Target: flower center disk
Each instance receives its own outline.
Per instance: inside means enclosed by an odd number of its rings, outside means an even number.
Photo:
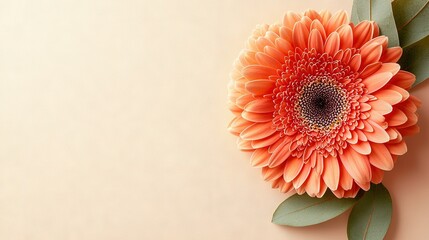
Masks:
[[[301,120],[312,130],[324,130],[328,131],[339,125],[347,107],[346,94],[344,90],[334,84],[329,82],[313,81],[303,87],[298,94],[298,100],[295,107],[297,111],[296,113]]]

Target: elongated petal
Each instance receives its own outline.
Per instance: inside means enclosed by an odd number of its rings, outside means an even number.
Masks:
[[[371,146],[372,147],[374,151],[369,155],[369,160],[371,164],[372,165],[380,169],[387,171],[392,170],[394,165],[393,162],[392,156],[389,151],[384,144],[378,144],[372,143]]]
[[[379,124],[376,123],[371,120],[367,120],[367,121],[372,127],[374,131],[372,132],[366,132],[365,134],[369,141],[376,143],[385,143],[389,141],[390,139],[389,135],[386,131],[386,130],[382,128]]]
[[[255,56],[257,63],[259,63],[261,65],[276,69],[281,69],[282,67],[282,63],[281,63],[276,59],[272,57],[267,54],[261,52],[257,52]]]
[[[362,82],[366,87],[368,89],[368,93],[371,93],[376,91],[386,85],[393,76],[393,74],[389,72],[382,72],[375,74],[368,77],[363,80]]]
[[[363,183],[370,182],[371,178],[371,170],[369,162],[367,156],[359,154],[354,150],[348,146],[340,156],[341,161],[348,173],[358,182]]]
[[[260,113],[270,113],[274,111],[274,105],[272,99],[264,98],[260,99],[257,99],[253,101],[248,103],[245,107],[245,110],[249,112]]]
[[[242,71],[243,76],[250,80],[263,79],[268,79],[269,76],[277,74],[276,69],[269,67],[257,65],[252,65],[244,68]]]
[[[327,23],[326,27],[325,28],[327,33],[330,33],[334,31],[340,26],[344,24],[347,24],[348,20],[347,13],[344,11],[338,11],[333,15]]]
[[[314,197],[319,193],[320,189],[320,177],[314,169],[312,169],[309,175],[308,179],[305,183],[305,189],[309,196]]]
[[[393,108],[390,104],[382,100],[378,100],[374,101],[368,102],[369,105],[371,105],[371,109],[378,112],[379,113],[383,115],[384,115],[388,114],[392,112]]]
[[[281,138],[280,133],[275,133],[265,138],[260,139],[256,140],[253,140],[251,144],[253,148],[258,149],[256,148],[261,148],[270,146],[280,139]]]
[[[295,189],[296,189],[300,188],[307,179],[309,175],[311,170],[311,166],[308,164],[304,164],[304,165],[298,176],[293,180],[293,184]]]
[[[265,138],[271,135],[276,132],[276,129],[272,127],[272,122],[267,122],[269,123],[256,123],[250,126],[243,130],[243,131],[240,135],[241,138],[245,140],[256,140]]]
[[[309,30],[307,28],[303,23],[299,22],[297,22],[294,27],[293,30],[293,37],[294,45],[299,48],[304,49],[307,47],[307,43],[309,34]]]
[[[368,155],[370,154],[372,150],[370,144],[366,141],[360,141],[355,144],[350,144],[349,146],[351,147],[357,152],[364,155]]]
[[[342,25],[337,31],[340,37],[340,48],[343,49],[347,49],[352,48],[353,44],[353,32],[351,27],[349,26],[351,25]]]
[[[312,29],[309,35],[308,43],[308,47],[311,49],[314,48],[317,52],[322,53],[323,53],[324,47],[324,45],[322,36],[317,29]]]
[[[245,87],[247,91],[248,91],[254,95],[262,95],[272,93],[275,87],[275,82],[270,80],[254,80],[246,83]]]
[[[324,181],[328,187],[332,190],[336,190],[338,187],[339,182],[340,178],[340,171],[338,161],[338,159],[329,155],[329,156],[324,159],[324,170],[322,176]]]
[[[303,160],[299,158],[293,157],[291,157],[286,161],[284,171],[284,179],[286,182],[290,182],[295,179],[300,172],[304,164]]]
[[[380,99],[390,104],[390,105],[394,105],[402,101],[403,97],[399,92],[394,90],[388,89],[382,89],[372,94],[377,98]]]
[[[289,141],[284,141],[280,146],[275,149],[271,156],[269,160],[269,166],[271,167],[275,167],[281,164],[287,160],[291,154],[293,152],[289,150],[289,149],[291,142]]]
[[[334,56],[338,51],[340,47],[340,38],[338,33],[336,32],[332,32],[328,37],[325,44],[325,52],[331,56]]]
[[[342,189],[344,190],[348,190],[352,188],[354,182],[352,177],[348,172],[342,163],[341,165],[340,163],[340,179],[339,183]]]
[[[257,113],[253,112],[243,111],[241,115],[243,118],[249,121],[257,123],[262,123],[271,122],[272,120],[272,113]]]

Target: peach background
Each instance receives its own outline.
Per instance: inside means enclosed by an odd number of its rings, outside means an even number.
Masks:
[[[27,239],[35,240],[184,239],[255,239],[346,239],[346,215],[320,225],[301,229],[276,226],[270,223],[272,213],[285,196],[262,181],[259,170],[251,168],[247,154],[237,151],[234,137],[227,133],[226,127],[232,115],[226,109],[228,75],[234,60],[254,26],[259,23],[271,23],[280,19],[286,10],[302,11],[308,8],[336,10],[342,8],[350,10],[352,1],[328,0],[272,1],[252,0],[154,0],[150,1],[78,0],[0,1],[0,239],[20,240]],[[394,197],[394,220],[387,239],[426,239],[429,192],[427,185],[429,181],[428,141],[429,109],[424,105],[420,112],[423,129],[420,135],[409,140],[410,153],[401,159],[394,171],[388,174],[385,182]],[[429,101],[429,82],[412,91],[425,102]]]

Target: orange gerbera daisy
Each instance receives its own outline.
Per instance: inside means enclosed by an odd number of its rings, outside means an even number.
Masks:
[[[235,116],[229,126],[229,131],[238,136],[238,145],[241,150],[252,152],[251,159],[252,165],[261,168],[265,180],[272,181],[272,187],[285,192],[295,189],[298,194],[307,193],[311,196],[322,197],[328,188],[338,197],[355,197],[359,189],[368,190],[371,183],[381,183],[384,171],[391,170],[397,157],[406,153],[407,148],[402,136],[418,133],[416,110],[420,102],[408,92],[416,77],[408,72],[401,70],[397,62],[403,52],[400,47],[388,47],[388,37],[379,36],[379,29],[376,23],[369,21],[364,21],[356,25],[349,23],[347,14],[342,10],[334,14],[324,11],[320,13],[310,10],[302,14],[288,12],[284,17],[282,23],[258,26],[249,39],[245,48],[236,60],[229,87],[229,107]]]

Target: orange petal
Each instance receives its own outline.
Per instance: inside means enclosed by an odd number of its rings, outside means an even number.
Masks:
[[[388,89],[396,91],[402,95],[402,99],[401,103],[403,103],[400,105],[406,104],[405,101],[406,100],[411,97],[412,97],[408,91],[400,87],[390,84],[389,83],[386,87],[386,89]]]
[[[376,63],[372,63],[365,66],[366,65],[361,64],[361,69],[363,68],[360,75],[361,78],[364,79],[375,73],[382,65],[382,63],[378,62],[374,62]]]
[[[338,198],[343,198],[344,196],[345,191],[342,189],[338,189],[334,191],[331,192]]]
[[[402,111],[399,109],[395,108],[390,114],[386,115],[387,123],[388,121],[389,126],[398,126],[403,124],[407,122],[408,119],[406,114]]]
[[[390,104],[390,105],[394,105],[402,101],[402,96],[399,92],[389,89],[382,89],[372,94],[377,98],[380,99]]]
[[[355,144],[350,144],[349,146],[351,147],[357,152],[364,155],[369,155],[371,152],[371,147],[369,143],[370,142],[364,141],[360,141]]]
[[[247,120],[252,122],[259,123],[271,122],[273,118],[273,114],[271,113],[258,113],[243,111],[241,115],[243,118]]]
[[[352,188],[353,189],[351,189],[347,191],[345,191],[344,196],[344,198],[355,198],[358,192],[360,191],[360,187],[358,187],[355,183]],[[369,188],[369,184],[367,183],[368,188]]]
[[[363,102],[361,103],[360,104],[360,110],[361,112],[365,112],[371,110],[371,105],[368,104],[364,102]]]
[[[270,156],[270,155],[267,150],[267,148],[259,148],[261,149],[256,149],[252,154],[250,159],[251,161],[251,165],[255,167],[266,167],[268,164],[268,160]]]
[[[351,59],[349,65],[352,70],[356,72],[358,71],[361,65],[361,55],[359,54],[355,54]]]
[[[316,197],[321,198],[325,193],[327,189],[327,185],[322,181],[320,181],[320,190],[318,194],[316,194]]]
[[[292,26],[290,27],[281,27],[280,30],[280,37],[290,43],[294,42],[293,41],[292,34]]]
[[[359,187],[360,188],[365,191],[368,191],[370,188],[370,182],[367,182],[363,183],[355,182]]]
[[[321,35],[317,29],[312,29],[309,35],[308,42],[308,46],[311,50],[312,49],[314,48],[317,52],[322,53],[323,53],[324,48],[322,36]]]
[[[352,177],[347,171],[343,165],[344,164],[340,164],[340,179],[339,184],[344,190],[348,190],[352,188],[353,184],[353,179]],[[337,190],[339,190],[338,188]]]
[[[249,112],[260,113],[271,113],[275,110],[273,100],[270,98],[260,98],[248,103],[245,107],[244,109]]]
[[[280,178],[281,177],[283,173],[283,169],[280,167],[275,168],[263,167],[262,169],[262,173],[264,180],[269,181]]]
[[[398,73],[400,69],[400,65],[396,63],[382,63],[382,65],[379,70],[376,71],[379,72],[390,72],[394,75]]]
[[[347,171],[357,182],[364,183],[369,182],[371,179],[371,170],[369,162],[367,156],[359,154],[354,150],[352,148],[348,147],[343,152],[343,154],[340,154],[340,158],[342,163]]]
[[[348,23],[348,19],[347,14],[345,11],[338,11],[331,17],[327,24],[325,28],[327,33],[330,33],[336,30],[340,26]]]
[[[295,189],[297,189],[303,185],[303,184],[307,179],[311,170],[311,166],[308,164],[304,164],[304,165],[297,177],[293,180],[293,184]]]
[[[353,32],[351,27],[349,26],[351,25],[343,25],[337,29],[337,31],[340,37],[340,45],[341,49],[345,49],[352,48],[353,46]]]
[[[287,27],[292,28],[295,24],[297,22],[301,19],[301,15],[297,13],[290,11],[288,11],[285,15],[283,19],[283,25]]]
[[[399,155],[404,155],[407,151],[407,146],[405,142],[403,141],[399,142],[401,143],[391,144],[387,144],[386,147],[387,147],[391,154],[401,156]]]
[[[389,141],[390,139],[389,135],[388,134],[385,129],[383,129],[380,125],[373,121],[369,119],[367,121],[373,128],[373,132],[366,132],[365,134],[369,141],[376,143],[385,143]]]
[[[340,47],[340,41],[339,34],[336,32],[332,32],[328,37],[325,44],[325,51],[328,55],[333,56],[337,53]]]
[[[251,144],[255,149],[258,148],[268,147],[269,146],[273,144],[278,140],[280,139],[280,132],[273,134],[266,138],[261,139],[257,140],[253,140]]]
[[[312,20],[321,20],[321,17],[317,11],[313,10],[306,10],[304,14],[304,16],[306,16],[310,18]]]
[[[273,75],[277,75],[276,69],[271,68],[269,67],[257,65],[250,65],[252,66],[248,66],[242,69],[242,73],[244,77],[250,80],[263,79],[268,79],[269,76]]]
[[[375,37],[367,42],[361,47],[363,48],[368,47],[370,45],[377,44],[375,45],[380,45],[384,48],[382,49],[386,49],[388,44],[388,38],[385,36],[377,36],[379,37]]]
[[[393,84],[404,89],[409,89],[415,81],[416,79],[415,75],[411,73],[406,71],[401,70],[392,78],[391,83],[392,84]]]
[[[389,72],[381,72],[374,74],[364,79],[363,80],[362,82],[366,87],[368,91],[368,93],[371,93],[376,91],[380,89],[388,83],[389,81],[393,76],[393,74]]]
[[[264,37],[258,37],[256,41],[257,46],[259,51],[261,51],[262,52],[266,46],[275,47],[274,43],[272,42],[268,39]]]
[[[400,58],[403,52],[401,47],[391,47],[393,48],[389,48],[385,49],[385,50],[380,60],[382,62],[397,62]]]
[[[280,191],[284,193],[291,191],[293,188],[293,184],[291,183],[287,183],[282,180],[281,181],[282,183],[280,187]]]
[[[269,159],[269,167],[274,167],[278,166],[284,162],[288,159],[292,152],[289,148],[291,143],[291,141],[288,141],[286,140],[274,150]]]
[[[327,26],[328,23],[331,18],[332,15],[330,11],[324,10],[323,9],[320,13],[321,19],[321,23],[325,26]]]
[[[308,39],[309,35],[309,31],[305,25],[305,24],[301,22],[297,22],[294,26],[293,31],[293,37],[294,45],[302,49],[305,49],[307,46]]]
[[[344,54],[342,58],[343,59],[341,59],[344,64],[348,64],[351,58],[351,51],[350,49],[346,49],[344,50]]]
[[[325,41],[327,36],[324,28],[322,24],[319,20],[315,20],[311,23],[310,27],[310,31],[314,29],[317,29],[318,30],[322,37],[323,41]]]
[[[246,105],[250,102],[256,99],[252,94],[245,94],[247,95],[242,95],[242,96],[236,99],[236,105],[241,108],[244,109],[245,105]]]
[[[285,164],[284,172],[283,176],[285,181],[288,182],[290,182],[295,179],[300,172],[303,166],[303,160],[299,158],[293,157],[287,160]]]
[[[372,147],[374,151],[369,155],[369,160],[371,164],[372,165],[382,170],[388,171],[392,170],[394,165],[393,160],[391,154],[384,144],[376,144],[372,143],[371,146]]]
[[[237,141],[237,145],[238,149],[239,149],[243,151],[254,150],[252,146],[251,145],[251,141],[244,140],[240,138],[238,138]]]
[[[363,61],[362,65],[365,66],[372,63],[377,62],[378,62],[382,54],[383,50],[383,49],[382,45],[374,43],[366,46],[361,47],[362,63]]]
[[[285,57],[284,53],[283,53],[274,47],[268,46],[267,45],[264,49],[264,53],[265,53],[270,56],[274,58],[281,63],[285,62],[284,61],[284,57]],[[277,75],[276,73],[275,75]]]
[[[254,95],[262,95],[272,93],[275,87],[275,82],[270,80],[266,80],[262,79],[263,80],[255,80],[247,82],[245,85],[246,90],[250,92]]]
[[[354,29],[354,46],[355,48],[359,48],[365,43],[370,40],[373,36],[373,25],[368,21],[361,21]]]
[[[377,184],[381,183],[383,179],[384,175],[384,171],[383,171],[376,167],[372,166],[371,167],[372,177],[371,182]]]
[[[368,112],[370,113],[370,119],[374,121],[379,123],[383,123],[385,121],[385,117],[383,115],[376,111],[372,111]]]
[[[239,116],[237,116],[231,121],[228,127],[228,130],[231,132],[237,133],[241,133],[244,129],[253,124],[250,122],[246,120]]]
[[[356,144],[358,141],[358,133],[357,135],[356,131],[351,131],[351,137],[345,140],[349,143],[352,144]]]
[[[372,110],[376,111],[381,114],[384,115],[389,114],[393,110],[392,106],[388,103],[384,101],[379,99],[380,100],[371,101],[367,103],[370,105],[371,105]]]
[[[340,171],[338,161],[338,159],[329,155],[329,156],[324,159],[324,170],[322,176],[324,181],[328,187],[332,190],[336,190],[338,187],[340,176]]]
[[[314,197],[319,193],[320,189],[320,177],[314,169],[312,169],[309,176],[307,181],[305,183],[305,189],[308,195],[312,197]]]
[[[245,140],[256,140],[265,138],[271,135],[276,132],[276,131],[275,127],[274,129],[271,122],[266,122],[268,123],[256,123],[250,126],[243,130],[243,131],[240,135],[241,138]]]
[[[287,54],[288,54],[288,52],[293,50],[293,48],[292,44],[288,41],[282,38],[277,38],[275,42],[277,47],[282,53]]]
[[[258,64],[262,65],[276,69],[280,69],[282,68],[282,64],[274,58],[264,53],[260,52],[256,53],[255,57]]]

